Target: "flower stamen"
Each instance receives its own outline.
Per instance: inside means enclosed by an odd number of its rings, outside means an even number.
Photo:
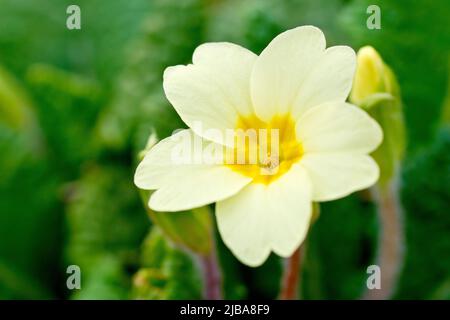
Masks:
[[[260,119],[255,115],[245,116],[240,116],[236,125],[236,131],[243,133],[242,135],[235,137],[235,147],[232,151],[234,155],[234,162],[226,164],[235,171],[249,177],[253,178],[253,182],[266,184],[267,185],[279,178],[290,169],[293,164],[299,161],[303,153],[302,146],[296,137],[295,126],[295,122],[289,114],[275,116],[267,122]],[[246,159],[242,162],[236,161],[238,159]],[[256,132],[258,134],[249,134],[252,133]]]

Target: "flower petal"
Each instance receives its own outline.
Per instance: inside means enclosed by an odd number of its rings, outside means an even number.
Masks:
[[[149,207],[156,211],[161,211],[170,212],[181,211],[203,206],[209,204],[228,198],[234,195],[251,182],[251,179],[233,171],[229,168],[225,166],[217,166],[206,165],[202,166],[196,166],[186,171],[184,169],[181,174],[176,174],[176,168],[172,168],[173,172],[173,176],[178,176],[178,179],[174,178],[171,182],[156,190],[152,195],[149,202]]]
[[[208,152],[214,152],[214,148],[206,148],[206,146],[218,146],[218,151],[223,147],[212,142],[203,140],[203,149],[199,151],[195,149],[195,143],[192,139],[198,137],[190,130],[182,130],[176,134],[161,141],[151,149],[137,168],[134,179],[137,186],[143,189],[159,189],[150,197],[149,206],[155,211],[180,211],[198,207],[230,197],[240,190],[252,180],[219,163],[214,162],[212,156],[208,158]],[[195,158],[194,152],[203,152],[199,158]],[[206,158],[209,162],[205,163]]]
[[[310,72],[323,55],[325,48],[325,38],[321,30],[312,26],[302,26],[282,33],[272,40],[257,59],[255,63],[251,77],[251,93],[256,113],[262,119],[267,121],[275,114],[282,114],[288,112],[300,91],[301,84],[304,82]]]
[[[351,88],[356,66],[356,56],[354,50],[347,46],[335,46],[327,49],[316,65],[313,68],[299,89],[298,94],[293,104],[292,111],[295,120],[310,108],[327,102],[334,101],[344,102],[349,94]]]
[[[348,195],[353,192],[367,188],[374,184],[378,180],[379,174],[379,169],[377,164],[370,156],[357,154],[343,153],[327,153],[319,154],[305,154],[301,160],[301,165],[305,167],[312,182],[313,195],[312,197],[313,201],[325,201],[334,200]]]
[[[176,66],[167,68],[164,73],[164,92],[184,122],[198,134],[206,138],[219,143],[225,143],[223,137],[209,133],[207,129],[222,130],[235,128],[239,114],[251,114],[252,110],[249,84],[252,67],[257,56],[249,50],[230,43],[206,43],[196,49],[193,56],[193,64]]]
[[[300,165],[294,165],[291,170],[269,185],[254,183],[247,186],[234,196],[223,201],[218,202],[216,206],[216,215],[219,231],[224,242],[241,262],[250,266],[259,266],[265,261],[271,250],[281,256],[286,257],[290,256],[305,238],[310,223],[311,211],[311,191],[309,179],[305,170]]]
[[[305,153],[344,152],[348,152],[361,154],[368,153],[376,149],[382,141],[382,131],[378,123],[374,120],[363,110],[350,104],[341,102],[342,103],[328,103],[312,108],[299,118],[296,125],[297,138],[301,143]]]

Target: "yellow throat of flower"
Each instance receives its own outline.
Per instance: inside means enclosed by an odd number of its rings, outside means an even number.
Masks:
[[[231,169],[244,175],[253,178],[253,182],[258,183],[269,184],[279,178],[290,169],[293,164],[300,160],[303,153],[302,146],[296,137],[295,122],[289,114],[275,116],[267,122],[260,120],[256,115],[240,116],[236,125],[236,133],[234,148],[231,152],[227,153],[227,164]]]

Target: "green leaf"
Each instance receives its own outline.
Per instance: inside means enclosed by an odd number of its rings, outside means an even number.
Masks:
[[[200,299],[202,295],[202,282],[198,271],[192,257],[185,252],[171,245],[158,227],[154,227],[148,235],[143,245],[141,261],[142,267],[133,277],[132,298],[139,299]]]
[[[450,259],[448,253],[450,249],[450,239],[447,234],[450,229],[449,201],[450,197],[450,128],[443,128],[438,133],[434,142],[415,157],[408,160],[405,164],[403,175],[402,201],[407,215],[405,221],[407,244],[406,258],[397,296],[406,299],[421,299],[438,293],[442,289],[442,295],[445,291],[445,283],[450,277]]]
[[[35,99],[39,121],[48,146],[52,151],[51,155],[57,158],[54,165],[60,167],[61,171],[67,172],[67,176],[72,177],[78,172],[80,162],[86,159],[92,159],[94,148],[92,136],[94,126],[99,110],[98,106],[102,98],[102,94],[99,84],[92,79],[45,64],[33,64],[29,68],[25,77]]]
[[[125,270],[138,267],[139,262],[140,246],[148,230],[149,222],[140,204],[139,197],[132,184],[131,177],[127,169],[120,166],[103,164],[101,167],[97,166],[88,167],[80,180],[66,187],[67,209],[67,235],[66,258],[67,264],[74,264],[79,265],[84,275],[88,277],[97,273],[98,264],[119,264],[122,273],[126,274]],[[108,256],[113,257],[113,262],[106,258]]]
[[[128,277],[124,271],[122,263],[119,258],[111,255],[100,255],[92,259],[92,266],[87,270],[81,267],[81,289],[76,289],[72,292],[71,299],[80,300],[106,299],[110,300],[127,299],[130,285]]]

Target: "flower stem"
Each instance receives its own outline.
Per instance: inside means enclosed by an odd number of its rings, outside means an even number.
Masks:
[[[372,300],[383,300],[391,298],[396,288],[398,277],[403,264],[404,240],[402,214],[402,210],[399,195],[399,189],[397,179],[393,179],[393,181],[386,187],[377,186],[373,188],[373,193],[378,205],[378,213],[380,228],[379,242],[378,247],[377,264],[380,268],[381,272],[381,289],[366,290],[363,299]]]
[[[298,291],[301,273],[301,269],[303,257],[303,243],[285,262],[285,266],[284,273],[282,277],[282,285],[279,300],[291,300],[298,299]]]
[[[203,273],[204,285],[204,293],[205,299],[210,300],[222,300],[221,279],[221,274],[216,252],[214,244],[209,254],[200,256],[201,265]]]

